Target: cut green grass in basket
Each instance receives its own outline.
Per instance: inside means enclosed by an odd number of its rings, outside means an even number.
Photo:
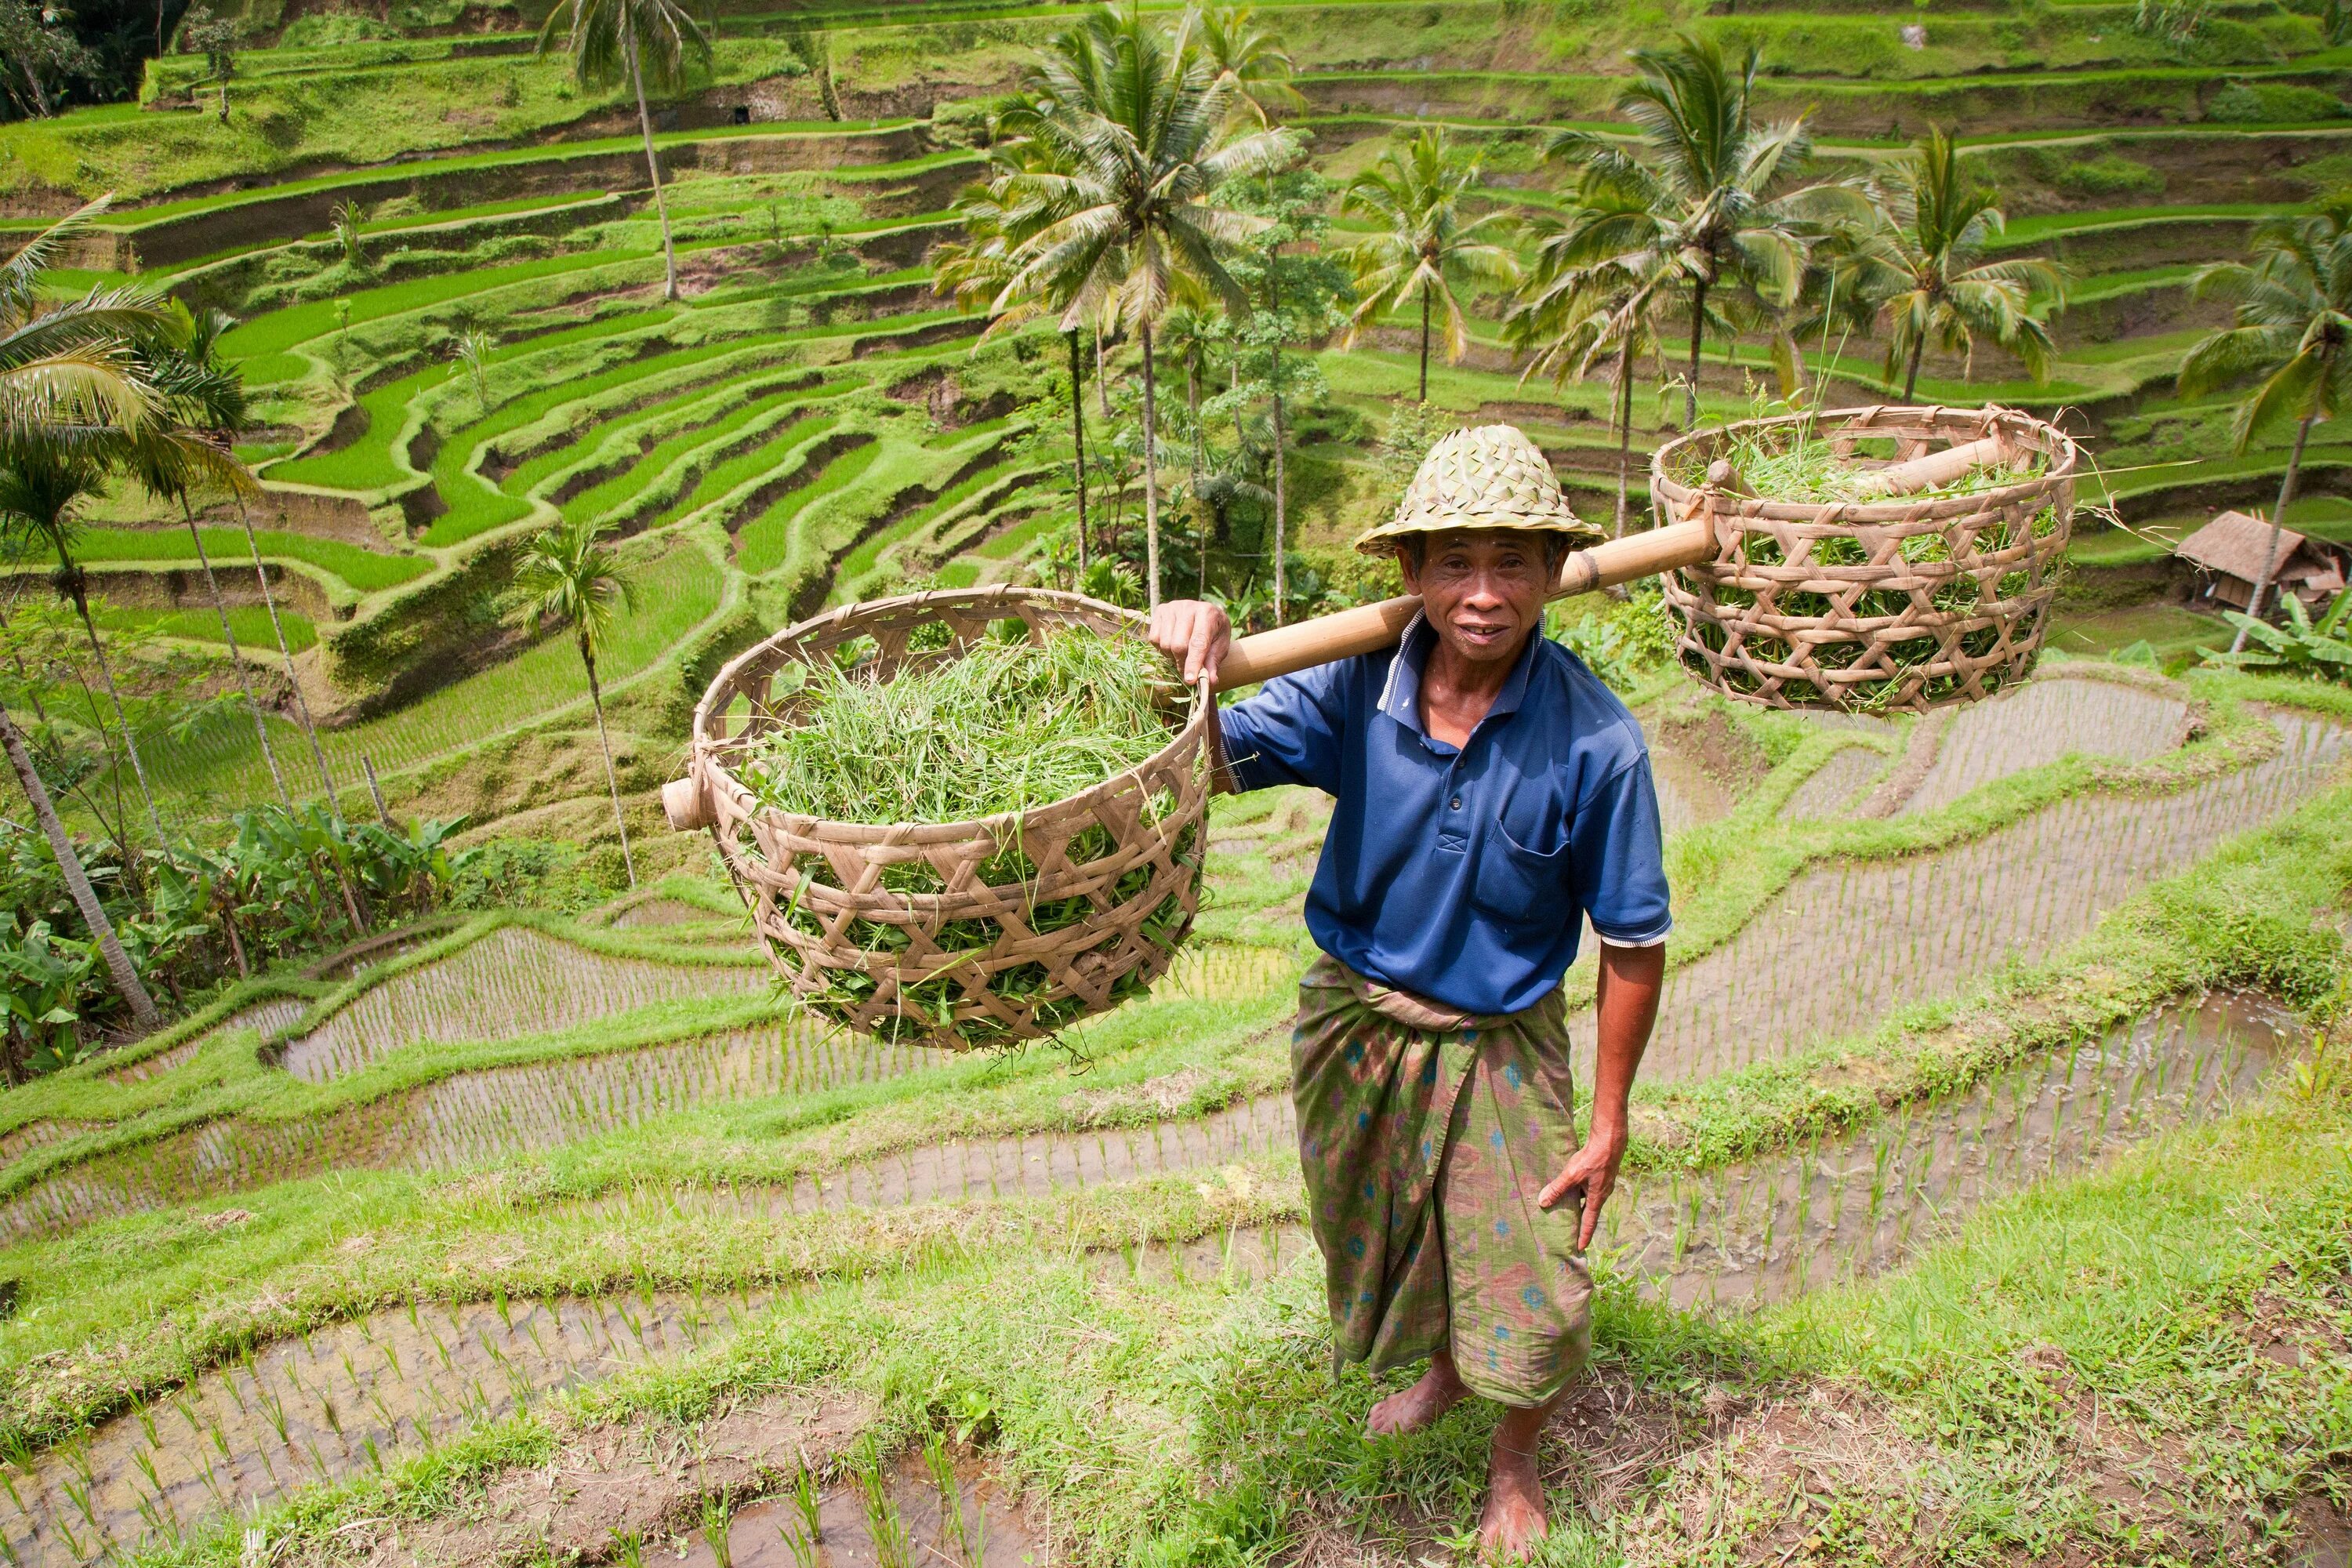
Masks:
[[[2046,459],[2035,453],[2021,465],[1980,466],[1945,484],[1891,497],[1873,489],[1873,468],[1857,466],[1857,460],[1894,458],[1895,442],[1890,437],[1864,437],[1855,443],[1853,462],[1835,454],[1831,439],[1801,423],[1737,431],[1719,449],[1699,442],[1685,450],[1677,479],[1694,488],[1704,484],[1706,469],[1717,457],[1729,460],[1746,491],[1768,500],[1801,502],[1916,500],[1974,493],[2019,481],[2041,471]]]
[[[796,690],[777,693],[793,723],[759,738],[739,773],[762,804],[788,813],[866,824],[961,822],[1045,806],[1079,794],[1152,757],[1171,742],[1170,701],[1179,695],[1165,661],[1139,640],[1066,629],[1037,643],[986,637],[936,663],[917,658],[887,679],[868,662],[800,666]],[[899,1013],[877,1030],[887,1037],[952,1036],[970,1047],[1010,1043],[1003,1026],[987,1016],[952,1016],[971,976],[951,955],[935,974],[899,991]],[[1059,931],[1147,891],[1153,875],[1149,862],[1127,871],[1107,893],[1028,901],[1024,924],[1039,934]],[[856,968],[824,968],[803,1003],[824,1016],[848,1017],[871,998],[877,982]],[[1003,932],[994,919],[948,920],[928,934],[949,955],[990,950]],[[1028,1004],[1053,984],[1047,966],[1032,962],[991,974],[987,989],[1013,1005]],[[1032,883],[1038,873],[1032,847],[1014,841],[982,865],[981,879],[996,886]],[[862,918],[849,923],[847,939],[868,952],[902,952],[912,944],[908,925]],[[887,868],[882,885],[902,895],[939,891],[944,884],[935,868],[921,859]],[[1187,920],[1181,900],[1171,895],[1143,921],[1146,937],[1166,949],[1181,940]],[[811,858],[784,917],[814,936],[822,927],[801,902],[810,883],[834,881],[830,867]],[[1108,828],[1092,824],[1066,846],[1073,865],[1097,859],[1117,847]],[[1036,1004],[1035,1023],[1055,1029],[1087,1010],[1080,998],[1066,996]],[[947,631],[936,625],[918,631],[913,647],[941,652]],[[1144,990],[1143,977],[1131,973],[1112,988],[1114,1001]],[[1160,791],[1147,804],[1153,822],[1175,808],[1173,798]],[[1199,845],[1189,838],[1176,853],[1198,868]]]

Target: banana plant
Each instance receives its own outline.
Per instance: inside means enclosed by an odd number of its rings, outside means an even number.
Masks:
[[[2347,615],[2352,615],[2352,587],[2339,593],[2315,624],[2295,596],[2282,594],[2280,602],[2286,616],[2286,626],[2275,626],[2240,611],[2224,612],[2225,618],[2238,630],[2239,646],[2228,652],[2205,649],[2202,658],[2207,664],[2266,674],[2294,674],[2352,684],[2352,641],[2344,637]]]

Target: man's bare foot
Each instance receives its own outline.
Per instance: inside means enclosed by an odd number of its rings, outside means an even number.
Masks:
[[[1414,1384],[1377,1403],[1368,1417],[1367,1431],[1371,1436],[1401,1435],[1419,1431],[1429,1426],[1462,1400],[1468,1391],[1459,1377],[1450,1356],[1442,1352],[1433,1356],[1429,1369]]]
[[[1491,1446],[1487,1499],[1480,1521],[1481,1554],[1490,1562],[1525,1562],[1548,1529],[1544,1495],[1534,1456],[1541,1425],[1507,1419],[1497,1429]],[[1515,1433],[1514,1427],[1528,1426],[1524,1434]]]

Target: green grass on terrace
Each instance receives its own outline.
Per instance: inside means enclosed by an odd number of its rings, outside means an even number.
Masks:
[[[163,610],[107,604],[94,616],[101,626],[110,629],[148,628],[167,636],[225,647],[218,613],[210,607]],[[256,605],[231,606],[228,612],[230,629],[241,652],[255,658],[276,658],[276,637],[267,607]],[[289,649],[299,654],[316,645],[316,628],[308,617],[280,604],[277,612]],[[216,573],[227,564],[216,563]]]
[[[577,651],[568,636],[544,637],[519,656],[436,690],[393,713],[319,734],[340,788],[359,783],[362,754],[372,757],[379,773],[390,773],[442,752],[470,747],[499,732],[543,718],[566,704],[578,704],[584,716],[587,686]],[[637,605],[616,616],[598,668],[608,693],[648,670],[717,610],[724,591],[723,575],[699,548],[681,542],[647,562],[645,552],[629,552],[638,578]],[[248,717],[238,712],[209,723],[151,767],[159,788],[184,798],[257,799],[268,794],[269,781]],[[285,755],[300,755],[305,743],[298,729],[271,716],[272,744]]]
[[[378,552],[340,541],[303,533],[256,529],[256,539],[265,559],[300,563],[345,584],[360,594],[394,586],[428,572],[432,563],[422,557]],[[77,548],[77,560],[94,567],[111,563],[193,565],[196,559],[195,546],[184,526],[149,530],[96,527],[84,530]],[[242,528],[202,527],[204,551],[220,571],[240,563],[249,568],[250,557]]]

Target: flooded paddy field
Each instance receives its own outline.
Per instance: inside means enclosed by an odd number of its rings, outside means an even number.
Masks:
[[[1593,1256],[1606,1268],[1678,1308],[1736,1310],[1879,1273],[1955,1233],[1979,1207],[2040,1184],[2095,1170],[2116,1154],[2164,1132],[2224,1114],[2303,1051],[2302,1031],[2291,1017],[2261,997],[2228,995],[2173,1005],[2095,1040],[2027,1060],[1962,1095],[1899,1111],[1870,1129],[1694,1174],[1625,1173],[1604,1212]],[[1097,1255],[1097,1277],[1182,1283],[1234,1277],[1260,1279],[1286,1268],[1314,1245],[1304,1226],[1292,1222]]]
[[[275,1344],[4,1472],[16,1509],[0,1531],[23,1563],[75,1563],[109,1545],[168,1536],[204,1515],[266,1501],[302,1484],[355,1475],[554,1390],[719,1343],[765,1309],[765,1298],[667,1292],[576,1300],[480,1302],[396,1309]],[[1676,1304],[1714,1310],[1780,1298],[1893,1266],[1952,1230],[1986,1201],[2095,1167],[2119,1150],[2228,1109],[2296,1049],[2289,1021],[2256,999],[2216,998],[2165,1009],[2133,1026],[2033,1060],[1974,1090],[1850,1136],[1691,1177],[1627,1176],[1606,1214],[1599,1250],[1609,1266]],[[618,1217],[650,1208],[764,1213],[1043,1194],[1217,1164],[1292,1146],[1297,1136],[1286,1097],[1265,1097],[1206,1118],[1118,1132],[919,1151],[792,1189],[686,1189],[619,1193],[601,1203]],[[1098,1252],[1089,1267],[1103,1287],[1259,1279],[1300,1263],[1312,1243],[1297,1223]],[[761,1552],[785,1500],[736,1515],[747,1548]],[[853,1562],[861,1515],[828,1514]],[[833,1490],[828,1507],[859,1508],[853,1492]]]
[[[951,1061],[938,1052],[848,1034],[805,1015],[785,1020],[633,1048],[458,1072],[380,1098],[296,1120],[226,1117],[65,1166],[0,1203],[0,1239],[11,1241],[68,1230],[93,1220],[214,1198],[278,1182],[352,1168],[445,1172],[558,1146],[698,1107],[884,1081]],[[1296,956],[1277,950],[1199,945],[1186,951],[1153,989],[1161,997],[1244,998],[1279,985],[1299,967]],[[1029,1151],[955,1166],[975,1189],[996,1169],[1016,1191],[1037,1167]],[[0,1153],[10,1159],[88,1127],[38,1121],[0,1141]],[[1085,1156],[1058,1149],[1042,1157],[1055,1172],[1085,1163]],[[888,1189],[893,1178],[878,1171],[850,1183],[860,1194]],[[919,1185],[927,1200],[947,1178],[934,1171]]]
[[[1646,1082],[1686,1082],[1865,1029],[1895,1006],[1963,991],[2008,963],[2041,961],[2087,931],[2098,916],[2150,883],[2181,869],[2227,838],[2266,824],[2335,781],[2352,747],[2337,727],[2279,711],[2282,748],[2267,761],[2167,794],[2078,794],[1982,837],[1944,849],[1883,860],[1840,860],[1802,873],[1721,946],[1669,973],[1642,1076]],[[1573,1015],[1580,1070],[1590,1070],[1591,1014]]]
[[[1932,810],[1949,804],[1980,785],[2075,754],[2133,762],[2145,761],[2175,749],[2185,740],[2189,710],[2185,700],[2087,675],[2045,677],[2000,691],[1984,703],[1935,714],[1923,725],[1937,751],[1932,765],[1900,805],[1902,815]]]
[[[773,984],[773,972],[763,962],[730,964],[674,963],[595,952],[523,926],[499,929],[442,959],[403,972],[358,995],[315,1027],[286,1043],[282,1064],[291,1075],[314,1083],[342,1076],[411,1043],[478,1041],[550,1033],[665,1002],[742,999],[763,995]]]
[[[11,1562],[69,1568],[140,1543],[171,1541],[200,1519],[255,1508],[304,1486],[372,1471],[458,1431],[502,1418],[548,1393],[721,1342],[765,1310],[767,1299],[673,1292],[559,1300],[414,1304],[263,1347],[242,1363],[200,1375],[192,1384],[0,1473],[8,1500],[0,1531]]]

